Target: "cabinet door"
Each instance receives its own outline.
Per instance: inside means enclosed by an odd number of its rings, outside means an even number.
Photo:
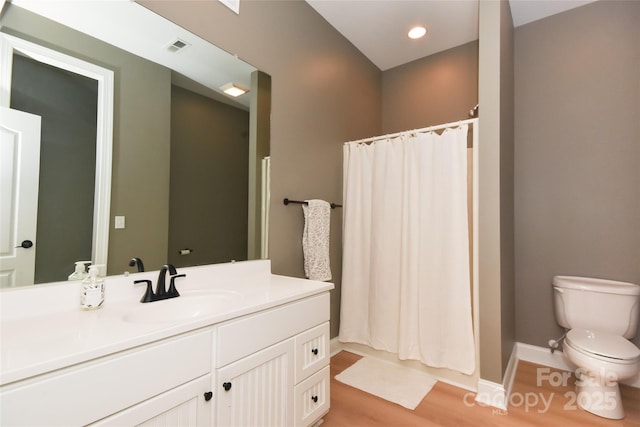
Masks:
[[[165,426],[192,426],[203,427],[211,425],[212,418],[212,407],[211,395],[205,394],[211,390],[211,375],[206,375],[125,410],[92,424],[91,427],[124,426],[133,426],[156,427]]]
[[[293,339],[289,339],[219,369],[216,388],[213,393],[217,396],[217,427],[248,426],[256,427],[269,426],[285,427],[293,425],[293,356],[294,348]]]

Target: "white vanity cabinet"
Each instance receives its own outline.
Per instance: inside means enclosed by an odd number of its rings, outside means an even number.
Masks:
[[[78,284],[65,282],[16,292],[0,293],[2,344],[0,348],[0,426],[147,426],[288,427],[313,425],[329,410],[329,293],[333,284],[270,274],[269,260],[185,268],[186,278],[181,285],[182,297],[149,305],[139,305],[140,290],[131,286],[132,278],[125,276],[106,279],[107,304],[99,310],[86,312],[77,308]],[[197,313],[184,318],[185,308]],[[203,305],[217,308],[199,312]]]
[[[213,390],[216,400],[216,427],[255,426],[307,426],[313,424],[329,410],[329,296],[327,292],[220,325],[217,332],[216,383]]]
[[[38,376],[2,386],[0,390],[1,418],[0,424],[4,426],[76,426],[94,423],[98,425],[136,425],[158,417],[190,417],[194,422],[187,425],[209,425],[212,401],[206,401],[204,394],[211,390],[211,364],[212,332],[210,328],[177,336]]]

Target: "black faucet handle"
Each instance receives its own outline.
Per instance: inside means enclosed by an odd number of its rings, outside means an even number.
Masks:
[[[162,268],[166,270],[164,271],[168,271],[171,276],[178,274],[177,273],[176,267],[171,264],[165,264]]]
[[[155,301],[155,295],[153,292],[152,285],[152,281],[150,280],[135,280],[133,284],[146,283],[147,286],[145,294],[143,296],[140,301],[142,303],[146,303]]]
[[[165,285],[166,275],[168,271],[171,276],[177,274],[175,267],[171,264],[164,264],[160,270],[156,287],[156,295],[157,299],[163,299],[167,298],[168,293]]]
[[[182,277],[186,277],[186,275],[184,274],[176,274],[170,277],[170,285],[167,293],[172,297],[177,297],[180,295],[175,286],[175,279]]]

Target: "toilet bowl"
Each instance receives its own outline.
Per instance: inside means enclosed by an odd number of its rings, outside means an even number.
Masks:
[[[637,375],[640,370],[640,349],[621,336],[584,329],[574,329],[568,332],[563,345],[564,356],[572,365],[576,366],[576,384],[575,399],[578,406],[587,411],[606,418],[615,419],[624,418],[624,412],[619,389],[618,382],[631,378]]]
[[[558,323],[568,331],[563,343],[563,351],[565,359],[576,368],[576,379],[575,401],[580,408],[602,417],[613,419],[622,419],[624,414],[618,382],[634,377],[640,370],[640,350],[628,340],[636,334],[640,307],[640,286],[626,282],[567,276],[555,276],[553,282],[555,315]]]

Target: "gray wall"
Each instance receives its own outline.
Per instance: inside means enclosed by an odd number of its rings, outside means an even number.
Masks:
[[[551,287],[552,276],[561,274],[606,278],[640,283],[640,47],[640,2],[618,1],[600,1],[517,28],[515,36],[516,102],[515,200],[516,228],[516,321],[518,341],[545,347],[547,339],[559,337],[561,330],[555,323]]]
[[[478,102],[478,40],[384,71],[382,75],[382,133],[386,134],[460,120],[469,118],[468,113]]]
[[[515,243],[514,216],[514,170],[515,166],[514,157],[515,146],[514,135],[514,82],[515,78],[514,63],[514,27],[510,7],[508,1],[502,1],[500,18],[501,22],[500,29],[500,157],[500,274],[501,357],[502,369],[504,374],[516,340],[515,315],[515,260],[514,247]]]
[[[515,338],[514,324],[513,239],[513,189],[510,183],[513,178],[513,119],[509,111],[513,105],[513,28],[509,4],[506,0],[480,2],[479,17],[479,97],[481,118],[479,136],[479,211],[478,215],[479,229],[479,264],[480,356],[481,378],[501,384]]]
[[[282,200],[286,197],[294,199],[320,198],[332,202],[340,202],[342,195],[342,145],[345,141],[379,134],[381,119],[381,72],[337,32],[303,0],[288,1],[241,1],[239,16],[219,2],[187,1],[146,1],[142,4],[271,75],[272,81],[271,159],[272,163],[270,235],[269,249],[273,273],[304,277],[301,244],[303,225],[302,210],[299,205],[284,206]],[[332,211],[331,234],[331,264],[333,280],[337,288],[331,295],[331,336],[337,336],[341,269],[341,211]]]
[[[177,86],[172,86],[171,110],[171,151],[168,261],[178,267],[226,262],[247,259],[247,239],[249,147],[249,112],[222,103]],[[190,255],[180,255],[179,250],[186,248],[194,250]]]

